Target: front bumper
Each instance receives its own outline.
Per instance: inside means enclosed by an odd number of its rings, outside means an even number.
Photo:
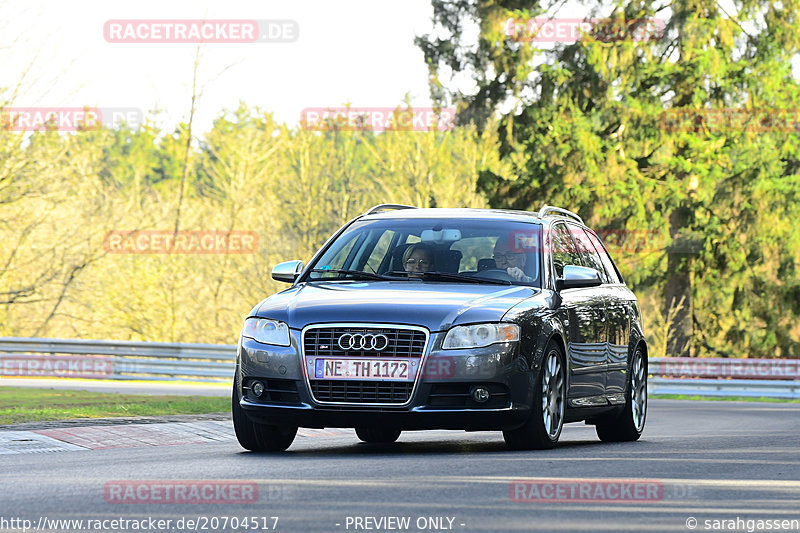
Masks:
[[[406,430],[447,429],[475,431],[482,430],[503,430],[518,427],[526,421],[530,412],[528,407],[518,408],[512,405],[507,408],[493,409],[457,409],[439,410],[420,407],[399,410],[373,407],[372,408],[316,407],[306,404],[300,404],[295,406],[260,404],[242,400],[240,404],[249,418],[258,423],[313,428],[371,426],[391,427]]]
[[[534,377],[530,363],[520,356],[517,344],[495,345],[486,348],[463,350],[441,350],[444,333],[432,333],[426,348],[424,369],[408,402],[400,406],[341,403],[337,405],[316,401],[303,371],[300,354],[301,332],[291,330],[291,347],[265,345],[244,337],[239,344],[237,362],[240,404],[249,418],[258,423],[316,428],[333,427],[376,426],[392,427],[405,430],[423,429],[503,430],[521,426],[530,415]],[[481,404],[474,401],[468,393],[476,386],[486,386],[492,393],[489,401]],[[264,381],[268,389],[281,392],[269,393],[260,398],[253,396],[248,385],[256,379]]]

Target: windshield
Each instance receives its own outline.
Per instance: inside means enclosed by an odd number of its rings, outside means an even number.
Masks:
[[[411,219],[363,220],[355,222],[336,239],[312,266],[305,281],[338,279],[379,280],[416,280],[453,283],[464,282],[519,284],[541,287],[541,225],[534,223],[515,222],[478,219],[433,219]]]

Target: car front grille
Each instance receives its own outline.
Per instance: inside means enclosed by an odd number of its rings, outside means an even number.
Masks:
[[[302,339],[303,355],[306,371],[313,367],[315,358],[353,358],[376,359],[403,358],[412,360],[411,368],[415,375],[413,381],[403,380],[316,379],[307,373],[307,381],[314,400],[323,403],[335,403],[371,405],[401,405],[409,403],[417,382],[428,340],[428,331],[422,327],[384,324],[337,323],[309,327],[304,330]],[[341,337],[350,334],[362,340],[363,336],[380,336],[380,350],[369,347],[350,347],[347,342],[342,341],[343,348],[340,344]]]
[[[304,353],[306,357],[315,357],[319,356],[330,357],[342,356],[347,357],[405,357],[422,358],[427,336],[424,331],[413,329],[362,327],[326,327],[324,328],[315,328],[307,330],[304,337]],[[388,343],[385,349],[378,351],[366,349],[356,349],[344,350],[338,345],[339,338],[348,333],[353,334],[381,334],[387,337]]]
[[[339,380],[310,380],[311,389],[315,398],[320,401],[327,402],[368,403],[390,403],[403,404],[409,400],[413,389],[413,382],[373,381]]]

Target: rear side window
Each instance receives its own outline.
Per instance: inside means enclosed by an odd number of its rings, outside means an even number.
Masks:
[[[603,264],[599,254],[588,233],[582,228],[570,225],[570,229],[584,263],[587,267],[595,269],[599,273],[602,283],[611,283],[609,276]]]
[[[494,244],[491,238],[482,236],[462,239],[453,244],[450,248],[451,251],[456,251],[461,252],[461,258],[458,272],[470,271],[477,271],[478,267],[478,261],[483,258],[491,258],[493,253],[493,248]]]
[[[580,256],[569,232],[564,224],[558,224],[553,227],[551,232],[552,240],[552,256],[554,269],[557,277],[562,277],[564,266],[570,265],[583,266]]]
[[[622,283],[622,279],[608,253],[601,241],[592,231],[586,231],[587,235],[598,253],[601,261],[605,267],[609,280],[608,282],[613,284]]]

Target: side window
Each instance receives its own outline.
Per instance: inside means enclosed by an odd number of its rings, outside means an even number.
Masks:
[[[575,245],[569,232],[564,224],[557,224],[551,229],[552,247],[552,258],[557,278],[563,276],[563,272],[564,266],[571,265],[583,266],[579,255]]]
[[[593,244],[598,253],[601,260],[606,269],[609,279],[609,283],[622,283],[621,278],[607,251],[599,238],[592,231],[587,231],[590,240]]]
[[[334,256],[332,260],[328,263],[327,267],[333,269],[340,269],[345,268],[345,263],[353,250],[360,237],[356,234],[355,234],[341,246]]]
[[[580,254],[585,265],[598,271],[600,278],[603,283],[611,283],[610,279],[603,264],[599,254],[590,239],[588,232],[581,228],[574,226],[570,226],[570,231],[574,238]]]
[[[390,244],[395,235],[396,232],[390,230],[384,232],[380,237],[371,252],[366,262],[367,271],[368,270],[372,272],[377,272],[387,253]]]

